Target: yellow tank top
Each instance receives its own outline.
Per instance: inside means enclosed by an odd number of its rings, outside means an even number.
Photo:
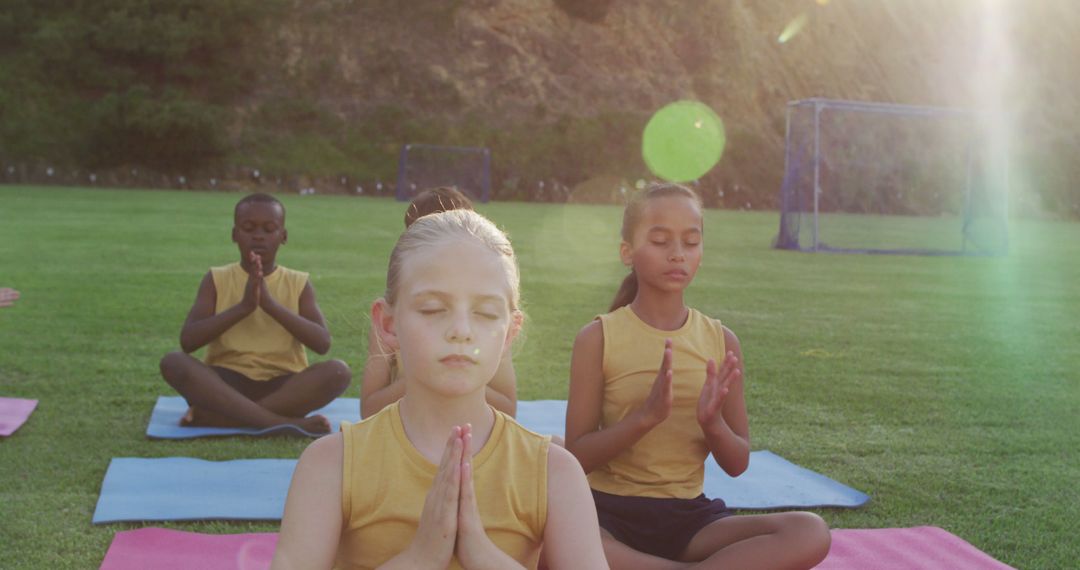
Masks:
[[[592,489],[615,495],[663,498],[694,498],[702,493],[704,467],[709,451],[696,417],[697,404],[706,374],[706,365],[709,357],[721,362],[726,350],[721,323],[691,308],[686,322],[679,330],[667,331],[655,329],[641,320],[627,305],[608,314],[599,316],[603,332],[603,372],[604,382],[601,427],[614,425],[644,402],[656,378],[663,355],[665,339],[670,338],[673,343],[673,407],[668,418],[605,465],[591,472],[588,477]]]
[[[419,453],[406,436],[399,411],[399,402],[395,402],[361,423],[343,425],[344,457],[342,500],[343,525],[336,567],[343,569],[376,568],[406,549],[415,534],[426,496],[438,468]],[[503,551],[529,569],[537,566],[547,515],[547,458],[549,438],[529,431],[496,409],[494,426],[488,441],[473,458],[474,484],[480,515],[489,538]],[[455,557],[449,568],[463,568]]]
[[[207,365],[229,368],[254,380],[268,380],[278,376],[302,371],[309,365],[303,345],[279,323],[261,308],[257,309],[208,344],[205,360]],[[225,266],[210,268],[216,292],[215,314],[222,312],[242,301],[248,275],[237,261]],[[267,288],[273,298],[291,311],[298,312],[300,296],[308,280],[308,273],[291,270],[279,265],[272,273],[265,277]]]

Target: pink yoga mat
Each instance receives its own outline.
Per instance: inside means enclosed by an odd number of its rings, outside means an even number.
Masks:
[[[12,398],[0,398],[0,436],[9,436],[21,426],[28,418],[37,405],[39,400]]]
[[[1001,570],[1013,568],[996,560],[965,541],[940,528],[926,526],[910,528],[878,529],[840,529],[832,531],[833,538],[829,554],[816,570]],[[196,568],[208,570],[259,570],[269,568],[278,538],[277,533],[211,535],[158,528],[145,528],[116,533],[101,567],[102,570],[140,570],[146,568],[166,570]]]
[[[278,538],[277,533],[258,533],[214,535],[155,528],[144,528],[116,533],[102,564],[100,570],[142,570],[152,568],[158,570],[262,570],[269,569]]]
[[[938,527],[923,526],[910,528],[866,529],[840,529],[832,531],[832,542],[830,552],[824,561],[815,568],[819,570],[937,570],[941,569],[958,570],[998,570],[1011,568],[981,551],[962,539]]]

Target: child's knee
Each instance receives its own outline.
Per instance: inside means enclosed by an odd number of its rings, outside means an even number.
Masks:
[[[348,388],[351,382],[351,370],[347,364],[341,360],[335,359],[322,363],[321,368],[328,387],[332,390],[339,394],[345,392]]]
[[[186,363],[190,356],[185,353],[179,351],[175,351],[166,354],[160,361],[159,368],[162,375],[166,380],[176,379],[182,376],[182,371]]]
[[[831,534],[827,523],[818,514],[807,512],[794,512],[789,514],[793,520],[793,526],[797,529],[802,541],[806,546],[806,555],[808,559],[812,559],[815,564],[825,558],[830,550],[831,542]]]

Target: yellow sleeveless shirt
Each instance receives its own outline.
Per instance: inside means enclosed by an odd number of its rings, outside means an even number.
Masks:
[[[614,425],[643,404],[657,376],[663,355],[665,339],[670,338],[673,344],[673,405],[669,417],[605,465],[588,474],[590,486],[595,490],[615,495],[662,498],[694,498],[702,493],[705,461],[710,453],[696,418],[697,404],[706,376],[707,361],[711,358],[721,362],[726,351],[721,323],[691,308],[686,322],[679,330],[667,331],[655,329],[641,320],[627,305],[600,317],[603,333],[603,394],[601,428]]]
[[[288,331],[261,308],[257,309],[208,344],[205,359],[207,365],[225,367],[240,373],[253,380],[268,380],[278,376],[302,371],[309,365],[303,345]],[[210,268],[216,292],[215,314],[227,310],[242,300],[248,276],[238,261],[229,265]],[[276,301],[293,312],[298,312],[300,295],[308,281],[308,274],[279,266],[265,278],[268,291]]]
[[[343,425],[344,453],[342,497],[343,526],[338,551],[336,569],[365,569],[379,566],[406,549],[416,532],[426,496],[438,468],[419,453],[406,436],[400,414],[399,403],[395,402],[361,423]],[[495,409],[495,423],[488,441],[473,459],[474,487],[481,519],[488,536],[501,550],[528,568],[537,567],[547,516],[547,459],[549,438],[529,431]],[[451,560],[450,568],[462,568],[456,557]]]

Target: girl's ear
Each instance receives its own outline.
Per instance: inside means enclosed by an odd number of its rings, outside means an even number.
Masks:
[[[628,267],[632,267],[633,263],[632,257],[633,253],[631,244],[623,240],[620,244],[620,258],[623,264]]]
[[[237,241],[236,234],[238,230],[235,224],[232,228],[231,233],[231,241],[234,243],[238,242]]]
[[[371,313],[372,327],[377,337],[379,344],[388,354],[396,352],[399,348],[399,344],[396,332],[396,325],[393,315],[392,308],[384,298],[380,297],[373,302],[371,309]]]
[[[524,318],[524,314],[519,310],[514,310],[511,314],[510,326],[509,326],[504,346],[504,351],[510,347],[522,329]]]
[[[281,243],[284,244],[287,242],[288,237],[288,233],[286,229],[282,229],[282,238]]]

